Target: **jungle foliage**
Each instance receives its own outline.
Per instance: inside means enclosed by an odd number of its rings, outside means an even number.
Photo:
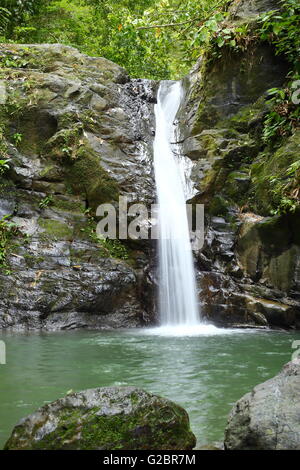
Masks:
[[[210,33],[216,31],[217,22],[224,18],[220,13],[229,0],[137,0],[31,0],[0,0],[0,42],[37,43],[61,43],[76,47],[82,52],[95,56],[103,56],[125,67],[133,77],[141,77],[159,79],[175,78],[185,74],[198,56],[200,47],[209,40]]]
[[[226,10],[231,0],[138,0],[0,0],[0,42],[43,43],[62,43],[76,47],[83,52],[93,56],[103,56],[125,67],[133,77],[142,77],[158,79],[176,78],[185,74],[208,44],[215,42],[218,48],[228,45],[237,48],[248,43],[251,35],[245,25],[234,31],[226,22],[228,14]],[[262,17],[260,28],[260,40],[272,40],[280,54],[285,54],[292,63],[298,62],[299,52],[299,0],[284,0],[285,9],[283,13],[271,12]]]
[[[203,51],[212,45],[217,47],[212,53],[216,58],[222,47],[228,46],[236,50],[246,47],[252,40],[271,41],[275,46],[278,54],[285,55],[292,67],[299,70],[300,34],[299,36],[300,6],[298,0],[284,0],[278,3],[284,9],[269,12],[261,16],[260,24],[254,30],[246,24],[236,27],[229,23],[227,8],[231,0],[73,0],[0,0],[0,42],[37,43],[61,43],[76,47],[82,52],[95,56],[103,56],[126,68],[131,76],[159,79],[177,78],[185,74]]]

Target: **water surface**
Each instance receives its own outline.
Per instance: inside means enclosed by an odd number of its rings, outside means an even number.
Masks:
[[[198,445],[222,440],[227,416],[235,401],[257,384],[273,376],[281,369],[282,365],[291,359],[293,340],[300,339],[300,332],[294,333],[267,331],[219,331],[215,334],[213,330],[209,329],[196,336],[163,335],[157,330],[147,331],[139,330],[103,332],[92,332],[84,331],[30,334],[1,334],[0,339],[5,341],[7,348],[7,365],[0,365],[0,449],[17,421],[46,403],[61,397],[72,388],[74,391],[101,386],[137,386],[172,399],[186,408],[190,416],[192,428],[198,439]]]

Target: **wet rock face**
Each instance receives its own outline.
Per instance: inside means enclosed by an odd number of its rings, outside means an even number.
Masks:
[[[266,97],[268,88],[283,86],[288,67],[269,45],[256,43],[250,45],[245,52],[235,52],[226,48],[221,48],[221,58],[215,59],[208,55],[200,59],[188,77],[184,79],[185,94],[184,101],[178,116],[183,155],[191,161],[191,176],[197,193],[190,202],[204,204],[206,217],[205,240],[203,249],[196,253],[197,276],[203,317],[221,326],[242,325],[266,327],[300,328],[299,268],[300,264],[299,213],[282,216],[271,216],[276,210],[276,203],[271,175],[283,184],[288,166],[299,159],[299,131],[295,133],[273,152],[267,150],[262,139],[263,120],[268,110]],[[274,2],[267,0],[233,2],[231,9],[231,21],[247,24],[250,17],[254,25],[259,13],[274,8]]]
[[[38,450],[132,450],[188,450],[194,448],[196,440],[190,429],[188,415],[185,410],[173,402],[133,387],[124,388],[98,388],[70,394],[63,398],[44,406],[31,415],[21,420],[15,427],[5,446],[6,450],[26,449]]]
[[[280,3],[276,0],[234,0],[230,6],[229,11],[231,13],[232,17],[244,20],[256,19],[258,13],[261,13],[272,10],[279,10],[281,7]]]
[[[135,271],[126,264],[116,260],[99,256],[97,249],[87,242],[57,242],[53,244],[32,241],[27,247],[20,250],[18,256],[12,266],[13,274],[1,277],[1,291],[7,294],[1,298],[1,308],[0,327],[18,330],[43,328],[49,330],[83,328],[93,328],[136,327],[149,321],[147,314],[139,297],[140,286],[142,282]],[[83,252],[88,261],[81,260],[81,265],[72,263],[72,252]]]
[[[230,450],[300,450],[300,422],[299,418],[300,410],[300,361],[296,360],[285,365],[282,371],[275,377],[255,387],[252,392],[245,395],[236,403],[230,414],[227,427],[225,433],[225,449]]]
[[[275,56],[273,48],[267,45],[257,45],[240,54],[235,54],[230,51],[224,51],[222,56],[218,60],[206,65],[209,81],[205,81],[200,95],[200,104],[197,99],[197,113],[193,121],[192,134],[198,136],[203,130],[212,129],[219,120],[219,127],[226,128],[226,119],[230,119],[246,106],[252,105],[270,88],[279,86],[284,82],[288,69],[287,64],[281,59]],[[199,65],[201,67],[201,61]]]
[[[0,290],[7,293],[0,298],[0,327],[21,329],[34,328],[54,329],[84,327],[135,327],[149,322],[153,315],[152,282],[148,275],[149,254],[152,248],[147,244],[120,245],[98,246],[93,236],[97,220],[93,219],[97,206],[102,203],[112,203],[116,208],[119,196],[127,196],[129,203],[142,202],[149,206],[154,200],[154,184],[152,167],[153,113],[157,84],[151,81],[131,80],[122,68],[105,59],[88,57],[72,48],[60,45],[2,45],[0,49],[1,73],[6,82],[7,101],[1,108],[4,141],[10,169],[0,177],[0,217],[7,216],[19,226],[19,234],[7,244],[6,260],[0,274]]]
[[[297,215],[283,217],[265,218],[252,214],[242,214],[238,215],[233,212],[229,222],[225,217],[207,216],[207,222],[204,248],[197,255],[199,296],[202,300],[202,315],[209,320],[221,326],[236,325],[244,325],[264,327],[268,326],[288,328],[299,328],[300,324],[299,293],[299,244],[295,243]]]

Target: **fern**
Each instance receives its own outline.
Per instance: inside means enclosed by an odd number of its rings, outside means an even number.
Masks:
[[[6,8],[0,7],[0,32],[4,32],[6,29],[8,25],[10,20],[11,14]]]

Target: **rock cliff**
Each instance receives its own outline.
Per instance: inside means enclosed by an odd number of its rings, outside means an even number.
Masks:
[[[80,327],[135,327],[149,322],[153,311],[150,279],[148,275],[149,247],[104,241],[100,246],[95,237],[95,210],[100,203],[109,202],[116,205],[120,195],[127,196],[130,202],[143,202],[149,205],[154,199],[152,161],[153,106],[156,84],[150,81],[131,80],[122,68],[105,59],[88,57],[69,47],[58,45],[1,45],[0,50],[1,78],[5,84],[6,100],[1,106],[1,153],[7,158],[9,168],[2,172],[0,187],[1,247],[2,251],[0,282],[0,328],[25,329],[29,328],[66,329]]]
[[[149,206],[155,199],[152,160],[152,144],[155,126],[153,109],[158,83],[153,81],[130,79],[122,68],[105,59],[88,57],[69,47],[58,45],[1,45],[0,50],[0,78],[5,85],[5,102],[1,105],[0,150],[4,163],[0,167],[0,240],[1,245],[0,300],[0,327],[16,329],[41,328],[49,329],[121,327],[135,327],[155,322],[155,253],[153,244],[139,241],[98,242],[95,236],[95,210],[100,203],[109,202],[117,206],[119,195],[127,195],[129,202],[143,202]],[[254,35],[260,13],[278,7],[273,0],[232,1],[227,25],[251,28],[241,48],[209,48],[184,80],[185,96],[178,117],[182,155],[188,160],[196,195],[190,202],[205,204],[206,215],[205,242],[203,249],[196,253],[197,275],[203,318],[220,326],[240,325],[300,328],[300,264],[299,211],[274,214],[275,199],[274,178],[282,185],[286,184],[288,168],[299,160],[299,130],[271,149],[262,138],[263,121],[269,109],[269,88],[284,86],[289,67],[283,58],[275,54],[273,46]]]
[[[273,215],[275,200],[273,180],[282,178],[283,184],[288,184],[287,172],[290,165],[299,160],[300,135],[298,131],[271,150],[262,138],[263,121],[268,111],[268,90],[274,87],[282,87],[286,80],[288,65],[283,58],[275,54],[274,47],[266,42],[257,40],[257,35],[254,40],[239,48],[222,47],[220,52],[212,48],[201,57],[190,75],[185,80],[186,97],[178,117],[181,131],[182,153],[193,162],[192,176],[197,194],[191,202],[205,204],[206,218],[205,246],[197,255],[199,293],[202,303],[202,313],[205,318],[220,325],[249,325],[300,328],[300,262],[299,211]],[[255,29],[259,13],[275,8],[273,1],[241,1],[231,4],[229,25],[250,25]]]

